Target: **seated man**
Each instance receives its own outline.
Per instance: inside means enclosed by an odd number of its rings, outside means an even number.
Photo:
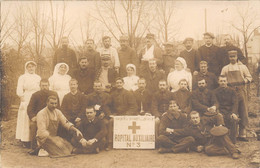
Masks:
[[[188,81],[185,79],[183,79],[179,81],[179,84],[180,88],[175,92],[173,92],[173,99],[178,103],[180,110],[186,114],[187,116],[191,111],[191,93],[188,89]]]
[[[113,134],[113,116],[135,115],[137,115],[137,105],[134,97],[132,93],[123,88],[124,83],[123,79],[119,77],[119,78],[116,79],[116,89],[112,92],[111,97],[111,114],[110,116],[111,118],[109,122],[109,128],[108,132],[109,140],[109,145],[107,149],[108,150],[112,148]]]
[[[79,60],[79,68],[73,71],[72,76],[72,78],[75,78],[78,82],[78,88],[81,93],[86,95],[92,92],[94,79],[95,79],[95,69],[92,67],[90,66],[93,66],[89,64],[87,57],[80,57]]]
[[[87,96],[86,97],[84,101],[85,102],[81,113],[85,115],[85,111],[87,106],[94,106],[98,105],[100,107],[99,110],[97,110],[95,109],[97,114],[96,115],[99,119],[103,120],[107,128],[108,129],[111,111],[110,109],[111,107],[111,96],[102,89],[102,83],[99,81],[95,81],[93,86],[94,92],[91,93]],[[108,137],[107,136],[107,141],[108,141]],[[107,143],[106,145],[108,146],[108,142]]]
[[[58,97],[57,93],[49,90],[49,83],[48,79],[41,79],[40,84],[40,91],[38,91],[32,94],[30,101],[27,108],[27,113],[29,117],[30,121],[30,127],[31,145],[31,149],[33,149],[31,152],[30,150],[30,154],[38,154],[36,153],[39,151],[35,150],[37,145],[36,142],[36,136],[37,128],[36,117],[37,113],[45,107],[46,107],[46,103],[49,96],[53,95]],[[59,106],[59,102],[58,105]],[[61,107],[57,107],[59,108]]]
[[[84,102],[83,101],[85,96],[80,92],[78,90],[78,82],[76,79],[72,79],[69,81],[70,89],[70,93],[69,93],[65,95],[61,106],[61,110],[66,118],[68,119],[70,123],[77,124],[81,119],[80,112],[84,104]]]
[[[167,87],[167,81],[165,80],[160,80],[158,85],[159,89],[153,96],[151,111],[152,109],[152,113],[155,117],[155,135],[156,139],[158,137],[159,127],[160,119],[164,113],[168,110],[169,105],[169,101],[174,99],[173,97],[173,93],[168,90]]]
[[[100,69],[97,70],[95,76],[96,74],[95,80],[101,81],[103,89],[106,89],[107,86],[112,86],[112,88],[113,88],[115,84],[115,80],[119,75],[116,70],[112,67],[111,66],[111,58],[110,54],[101,54],[101,65]]]
[[[68,120],[70,122],[76,125],[76,127],[79,123],[81,119],[81,110],[84,104],[84,95],[80,92],[78,90],[78,81],[75,79],[71,79],[69,82],[70,89],[70,93],[69,93],[64,96],[63,102],[62,100],[61,110],[64,115]],[[69,141],[70,141],[72,137],[67,131],[67,130],[62,127],[59,127],[58,131],[58,135],[59,135]]]
[[[239,159],[239,154],[238,156],[239,151],[226,134],[228,131],[225,127],[221,126],[214,127],[210,129],[211,130],[206,129],[206,125],[201,123],[199,113],[193,110],[190,114],[191,122],[183,129],[176,129],[171,132],[175,136],[191,136],[195,139],[195,143],[191,144],[190,148],[191,147],[196,147],[197,152],[201,152],[204,148],[205,149],[205,153],[209,155],[222,155],[231,154],[233,159]],[[217,133],[214,131],[217,129],[221,130]],[[223,129],[227,131],[223,133]],[[212,133],[215,132],[214,134]]]
[[[104,149],[105,142],[105,138],[107,133],[107,130],[104,122],[96,116],[96,111],[95,111],[93,106],[88,106],[86,109],[85,113],[86,117],[83,119],[78,128],[82,133],[82,136],[74,136],[72,140],[72,144],[77,148],[72,152],[77,154],[82,153],[99,153],[99,149],[100,150]]]
[[[58,100],[56,96],[49,96],[47,102],[47,107],[46,107],[40,111],[37,115],[37,128],[38,128],[36,137],[39,145],[40,145],[40,147],[47,151],[51,157],[56,157],[67,156],[71,155],[72,150],[73,148],[71,144],[67,141],[61,137],[57,136],[57,132],[59,123],[64,127],[71,132],[73,132],[78,136],[82,136],[81,132],[73,126],[73,124],[68,121],[61,111],[56,108],[58,103]]]
[[[219,84],[220,86],[214,92],[215,97],[218,104],[220,113],[222,114],[224,118],[225,126],[230,129],[230,138],[234,144],[236,143],[237,125],[239,120],[238,115],[238,98],[235,90],[234,89],[227,86],[227,77],[225,76],[219,76]]]
[[[152,95],[148,89],[147,91],[146,84],[146,80],[144,78],[140,78],[138,81],[138,88],[135,92],[134,90],[134,95],[137,105],[139,114],[142,115],[148,115],[150,116],[152,112],[151,113],[152,96]]]
[[[207,88],[207,84],[205,79],[199,79],[198,82],[198,88],[192,92],[192,109],[199,112],[201,117],[202,123],[207,122],[210,127],[212,127],[216,124],[215,123],[218,125],[224,125],[224,122],[223,117],[221,113],[218,113],[217,106],[217,102],[215,96],[212,91],[208,90]]]
[[[194,74],[192,78],[192,90],[195,90],[198,86],[198,79],[204,78],[205,79],[207,83],[207,87],[209,90],[213,90],[217,88],[218,84],[217,78],[215,74],[211,72],[208,72],[208,63],[205,61],[201,61],[199,65],[199,70],[201,70],[197,73],[199,74]]]
[[[176,129],[182,129],[187,123],[187,118],[185,114],[181,113],[181,112],[176,102],[177,101],[171,100],[169,106],[169,110],[162,116],[160,124],[160,128],[159,131],[160,135],[157,139],[157,143],[158,143],[160,147],[158,151],[160,153],[168,153],[173,152],[175,153],[187,151],[188,147],[195,141],[193,137],[189,136],[184,138],[180,137],[176,137],[171,133]]]

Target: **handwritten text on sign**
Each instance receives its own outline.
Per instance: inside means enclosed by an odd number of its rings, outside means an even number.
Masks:
[[[155,123],[154,116],[115,116],[114,119],[114,129],[113,142],[113,146],[114,148],[123,149],[154,149],[155,147]]]

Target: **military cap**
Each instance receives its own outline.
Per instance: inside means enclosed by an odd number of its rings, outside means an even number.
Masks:
[[[203,114],[206,116],[214,116],[218,114],[217,112],[210,112],[208,111]],[[204,79],[206,82],[205,78],[199,78],[199,80],[197,81]]]
[[[222,126],[215,126],[217,127],[213,127],[210,131],[210,134],[214,136],[222,136],[227,134],[228,133],[228,129],[226,127]]]
[[[165,46],[173,46],[175,45],[171,42],[166,42],[162,44]]]
[[[147,33],[146,38],[153,39],[154,39],[154,34],[150,33]]]
[[[200,64],[204,64],[208,65],[207,61],[202,60],[201,62],[200,60]]]
[[[116,81],[121,80],[123,83],[124,81],[124,79],[120,77],[118,77],[114,80]]]
[[[237,51],[235,50],[230,50],[229,52],[228,50],[228,55],[236,55],[237,53]]]
[[[192,41],[193,43],[194,39],[190,37],[188,37],[184,39],[183,44],[184,44],[188,41]]]
[[[211,37],[213,40],[215,38],[214,34],[209,32],[207,32],[202,35],[206,36],[206,35]]]
[[[101,60],[111,60],[110,54],[101,54]]]
[[[119,37],[121,38],[118,40],[123,41],[128,41],[129,39],[127,35],[123,35]]]

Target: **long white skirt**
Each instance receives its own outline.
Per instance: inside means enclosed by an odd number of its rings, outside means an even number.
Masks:
[[[30,122],[27,112],[27,108],[28,102],[21,102],[19,107],[17,119],[16,135],[16,139],[18,139],[24,142],[26,142],[30,141],[30,127],[29,129]]]

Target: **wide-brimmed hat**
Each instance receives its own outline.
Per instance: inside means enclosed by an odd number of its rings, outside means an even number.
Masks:
[[[222,136],[227,134],[228,132],[228,128],[227,128],[223,126],[215,126],[217,127],[213,127],[210,131],[210,134],[214,136]]]

